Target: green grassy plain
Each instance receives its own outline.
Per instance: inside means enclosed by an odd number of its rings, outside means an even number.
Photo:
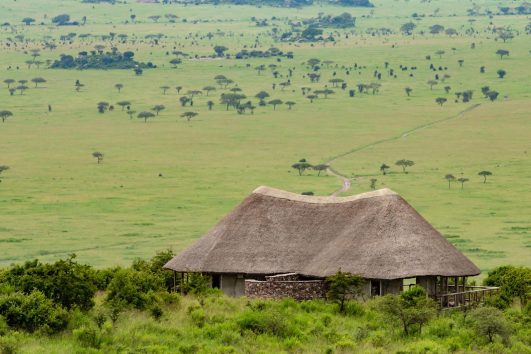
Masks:
[[[45,77],[47,84],[10,97],[6,89],[0,95],[0,110],[11,110],[15,115],[0,126],[0,164],[11,166],[2,176],[0,187],[0,266],[33,258],[49,261],[75,252],[82,261],[98,266],[128,264],[136,257],[148,258],[158,250],[170,247],[178,252],[202,235],[260,184],[297,192],[309,191],[327,196],[341,186],[336,176],[318,176],[313,171],[301,177],[290,165],[303,157],[320,164],[342,154],[331,166],[354,180],[349,195],[369,190],[369,180],[376,177],[378,187],[389,187],[402,195],[484,271],[502,264],[531,265],[531,183],[531,124],[530,55],[529,36],[522,31],[528,22],[525,16],[478,16],[472,26],[478,31],[472,37],[463,33],[471,25],[465,12],[473,3],[457,1],[376,1],[373,10],[316,5],[300,9],[261,8],[246,6],[196,6],[143,4],[91,5],[72,0],[19,0],[0,3],[0,23],[9,22],[17,27],[1,27],[0,80]],[[129,70],[61,70],[26,66],[30,49],[39,48],[46,35],[56,39],[69,32],[97,34],[124,33],[138,40],[116,45],[120,51],[133,50],[138,61],[151,61],[159,66],[138,77]],[[346,10],[358,18],[355,34],[345,38],[345,30],[337,31],[335,44],[274,43],[269,34],[273,26],[256,27],[250,18],[281,18],[270,23],[286,30],[286,19],[298,20],[315,16],[320,12],[338,14]],[[254,114],[239,115],[218,103],[221,90],[195,99],[193,110],[200,114],[189,123],[178,116],[187,109],[180,107],[174,86],[181,85],[184,92],[215,84],[213,78],[220,73],[234,80],[249,98],[262,89],[275,98],[297,102],[291,111],[284,107],[258,107]],[[197,55],[211,54],[213,45],[226,45],[233,54],[257,41],[263,50],[273,46],[294,53],[295,59],[203,60],[187,59],[175,70],[168,64],[173,48]],[[301,93],[301,87],[323,88],[335,72],[354,89],[357,83],[374,83],[373,70],[383,71],[380,93],[374,95],[358,94],[353,98],[339,88],[327,99],[317,99],[312,105]],[[149,110],[154,104],[164,104],[167,109],[149,123],[129,118],[117,105],[115,111],[98,114],[95,105],[100,101],[114,102],[131,99],[135,111]],[[62,54],[89,50],[102,41],[91,39],[60,44],[53,50],[42,50],[39,60],[56,59]],[[271,88],[287,78],[274,79],[269,70],[258,76],[254,66],[276,63],[282,76],[294,67],[292,85],[284,90]],[[319,84],[301,77],[309,71],[304,62],[311,58],[334,61],[339,67],[323,67]],[[48,18],[66,12],[75,20],[87,15],[86,26],[50,27]],[[521,34],[506,43],[495,40],[496,36],[485,29],[490,26],[510,26]],[[426,83],[436,73],[428,70],[429,63],[447,67],[450,78],[431,89]],[[397,32],[400,25],[411,20],[413,11],[423,15],[413,36],[404,36]],[[419,34],[435,23],[458,29],[459,36]],[[456,182],[450,191],[443,177],[448,173],[469,178],[462,191]],[[469,103],[455,103],[453,92],[474,89],[474,99]],[[148,15],[178,14],[177,23],[151,23]],[[406,176],[393,163],[402,157],[417,162]],[[501,94],[495,103],[482,97],[480,87],[487,85]],[[371,36],[366,29],[388,27],[397,33],[386,36]],[[142,39],[146,34],[165,33],[158,47]],[[6,47],[8,38],[22,34],[29,42]],[[22,26],[22,17],[33,17],[46,25]],[[366,67],[347,76],[341,67],[356,64]],[[382,162],[392,166],[391,173],[382,177],[377,170]],[[481,1],[480,8],[496,10],[499,1]],[[413,77],[399,69],[399,64],[418,67]],[[93,151],[102,151],[106,158],[99,166],[91,155]],[[383,66],[386,61],[397,72],[397,78],[388,77]],[[484,185],[478,171],[490,170],[494,174]],[[511,51],[503,61],[494,53],[501,48]],[[441,107],[434,103],[436,97],[448,97],[448,102]],[[76,79],[86,85],[79,93],[73,89]],[[132,12],[137,15],[137,23],[124,23]],[[495,71],[503,67],[508,74],[500,80]],[[210,98],[217,104],[211,112],[205,106]],[[158,87],[166,85],[173,88],[164,96]],[[410,98],[403,92],[406,85],[414,89]],[[210,40],[201,36],[222,30]],[[125,85],[120,93],[113,87],[117,82]],[[447,52],[440,58],[434,54],[439,48]],[[443,90],[445,84],[453,88],[448,95]],[[478,73],[480,66],[486,66],[485,74]]]

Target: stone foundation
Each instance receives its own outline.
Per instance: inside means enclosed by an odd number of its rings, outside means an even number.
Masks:
[[[261,281],[246,279],[245,282],[245,296],[252,298],[265,298],[272,299],[293,298],[297,300],[308,300],[320,298],[325,298],[327,290],[324,280],[298,280],[299,278],[297,274],[289,273],[291,274],[285,274],[266,277],[266,281]]]

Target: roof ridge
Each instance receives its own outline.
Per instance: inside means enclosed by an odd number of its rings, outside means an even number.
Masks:
[[[385,188],[373,191],[361,193],[356,195],[344,197],[328,196],[315,196],[303,195],[287,191],[266,186],[260,186],[253,191],[252,194],[259,194],[276,198],[300,202],[318,204],[325,204],[342,203],[371,198],[388,196],[392,195],[397,196],[397,193],[388,188]]]

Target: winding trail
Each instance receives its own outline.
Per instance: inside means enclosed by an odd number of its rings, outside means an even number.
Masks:
[[[482,104],[475,104],[456,114],[451,116],[427,123],[412,128],[394,136],[376,141],[356,147],[346,152],[331,157],[324,163],[329,166],[327,169],[327,173],[337,177],[342,181],[342,185],[340,188],[333,192],[332,196],[336,196],[349,190],[352,183],[351,179],[333,168],[331,164],[339,159],[357,152],[388,142],[394,141],[406,137],[423,129],[431,127],[450,120],[456,119],[473,110],[480,106]]]

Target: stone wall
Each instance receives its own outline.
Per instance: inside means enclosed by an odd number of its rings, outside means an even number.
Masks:
[[[324,298],[326,295],[326,286],[324,280],[293,280],[287,281],[275,279],[269,279],[265,281],[259,281],[246,279],[245,282],[245,296],[252,298],[267,298],[272,299],[293,298],[297,300],[309,300],[319,298]]]

